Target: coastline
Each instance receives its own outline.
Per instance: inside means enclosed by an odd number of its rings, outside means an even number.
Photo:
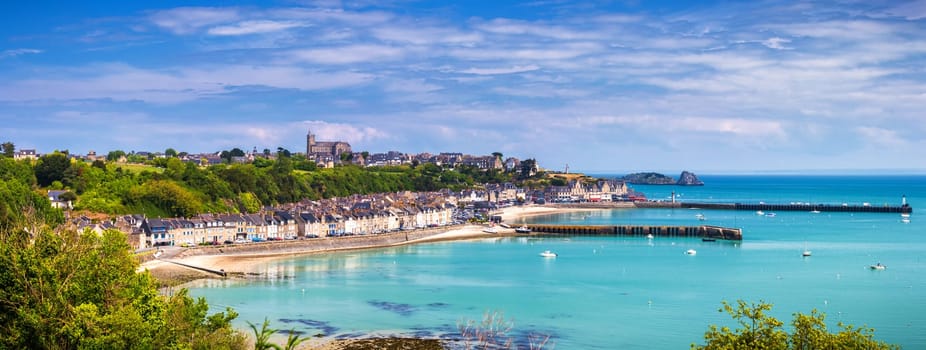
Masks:
[[[172,263],[176,262],[212,270],[222,270],[232,277],[256,274],[254,267],[266,262],[298,256],[380,248],[386,247],[435,242],[464,240],[515,235],[514,228],[498,228],[498,233],[489,233],[482,231],[488,226],[475,224],[465,224],[431,231],[427,233],[417,233],[420,237],[392,242],[385,240],[368,244],[360,244],[348,246],[340,246],[336,244],[324,244],[296,247],[275,242],[262,245],[259,253],[249,250],[241,251],[219,248],[209,250],[200,248],[184,249],[167,261],[158,259],[150,260],[139,265],[138,272],[148,270],[157,280],[179,282],[179,288],[187,283],[202,279],[221,278],[213,274]],[[504,223],[515,224],[522,218],[570,212],[581,212],[605,210],[626,207],[619,205],[531,205],[501,208],[495,215],[499,215]],[[346,238],[328,238],[329,242],[336,242]]]

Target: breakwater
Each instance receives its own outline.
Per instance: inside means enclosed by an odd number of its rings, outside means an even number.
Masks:
[[[742,229],[707,225],[695,226],[668,226],[634,225],[605,226],[599,225],[551,225],[527,224],[533,234],[541,233],[586,235],[645,236],[649,235],[667,237],[688,237],[742,241]]]
[[[805,203],[795,204],[775,204],[759,203],[755,204],[741,203],[709,203],[687,202],[637,202],[633,204],[638,208],[683,208],[706,209],[731,210],[762,211],[796,211],[843,212],[889,213],[912,213],[913,209],[910,205],[890,206],[854,205],[842,204],[838,205],[830,204],[809,204]]]

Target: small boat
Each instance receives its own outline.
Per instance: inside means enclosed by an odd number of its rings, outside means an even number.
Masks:
[[[646,237],[648,239],[652,239],[655,237],[651,234],[647,234]]]
[[[758,210],[757,212],[756,210],[756,215],[763,216],[761,215],[765,215],[765,214],[762,210]]]
[[[706,219],[706,217],[702,214],[697,214],[696,217],[699,221],[705,221]]]
[[[516,228],[515,231],[518,233],[530,233],[531,231],[531,229],[525,225],[523,225],[521,226]]]
[[[877,264],[871,265],[869,267],[870,269],[875,270],[884,270],[886,269],[886,265],[881,264],[879,261]]]
[[[910,213],[901,213],[901,217],[904,218],[909,218],[911,216]]]
[[[776,213],[770,212],[765,214],[765,217],[775,217],[776,215]]]
[[[702,238],[702,241],[705,242],[716,242],[716,239],[714,238]]]
[[[488,227],[482,230],[484,231],[482,232],[494,234],[499,232],[498,231],[497,228],[493,227]]]
[[[545,251],[540,253],[539,255],[543,257],[549,258],[553,258],[557,257],[557,254],[549,250],[545,250]]]
[[[808,257],[812,255],[812,252],[810,250],[806,250],[806,249],[802,252],[802,256],[804,257]]]
[[[817,214],[822,213],[818,210],[814,210],[810,211],[810,213]]]
[[[903,223],[910,223],[910,219],[908,218],[902,218],[901,221]]]
[[[692,249],[690,249],[685,252],[686,255],[695,255],[697,254],[696,250]]]

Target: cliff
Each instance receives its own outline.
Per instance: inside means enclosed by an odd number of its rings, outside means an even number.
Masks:
[[[683,171],[680,175],[678,180],[675,184],[682,186],[703,186],[704,184],[695,174],[687,171]]]

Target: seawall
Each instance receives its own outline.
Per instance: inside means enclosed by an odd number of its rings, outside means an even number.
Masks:
[[[649,235],[667,237],[695,237],[713,239],[742,241],[742,229],[707,225],[697,226],[667,226],[633,225],[605,226],[599,225],[536,225],[528,224],[532,234],[540,234],[544,233],[578,235],[603,235],[626,236],[644,236]]]

